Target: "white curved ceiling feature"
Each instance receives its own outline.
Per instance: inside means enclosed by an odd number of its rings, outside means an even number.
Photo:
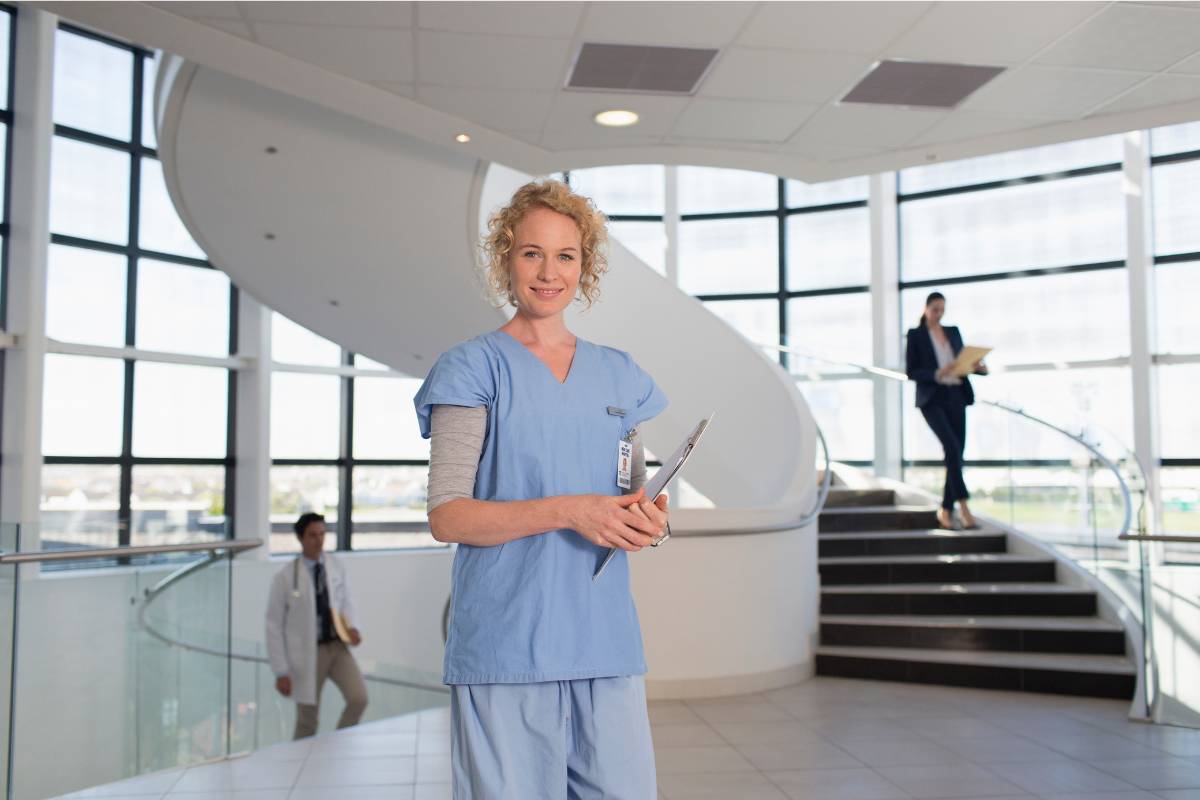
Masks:
[[[436,355],[464,339],[498,327],[505,317],[486,302],[474,265],[481,203],[485,213],[510,195],[513,185],[493,187],[484,198],[484,171],[476,161],[223,73],[171,59],[156,88],[163,111],[159,126],[160,150],[171,197],[194,238],[237,285],[299,323],[340,344],[410,374],[423,375]],[[618,245],[614,245],[602,301],[589,313],[573,316],[572,327],[585,338],[631,351],[674,401],[645,431],[649,448],[667,455],[699,418],[717,410],[722,420],[705,439],[710,452],[688,474],[699,490],[721,506],[775,514],[759,520],[766,524],[799,515],[814,494],[815,427],[794,382],[732,329]],[[500,169],[511,185],[527,178]]]
[[[503,317],[485,302],[474,271],[467,220],[477,161],[211,69],[184,70],[172,88],[168,107],[176,110],[163,121],[160,141],[172,197],[187,226],[215,264],[228,272],[238,285],[273,308],[335,342],[410,374],[423,374],[437,354],[474,333],[494,327]]]
[[[737,167],[815,181],[1200,119],[1200,7],[1185,3],[1046,2],[509,2],[333,3],[329,2],[119,3],[44,2],[35,4],[64,16],[451,149],[454,133],[469,131],[473,140],[461,150],[538,175],[560,169],[621,163],[668,163]],[[564,90],[573,60],[584,42],[720,48],[714,64],[694,95],[673,96]],[[993,65],[1007,70],[951,111],[842,104],[838,101],[877,61],[885,58]],[[640,112],[643,122],[629,129],[600,129],[590,121],[595,112],[616,105]]]

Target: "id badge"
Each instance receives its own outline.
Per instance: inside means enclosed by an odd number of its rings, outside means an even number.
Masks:
[[[633,444],[625,439],[621,439],[618,445],[617,483],[620,488],[627,490],[631,488]]]

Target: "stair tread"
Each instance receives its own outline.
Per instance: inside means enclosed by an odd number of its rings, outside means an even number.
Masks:
[[[930,628],[945,628],[960,627],[989,628],[1120,632],[1124,630],[1120,625],[1098,617],[1042,616],[986,616],[892,615],[821,615],[818,620],[823,624],[908,626]]]
[[[937,529],[921,530],[874,531],[839,533],[826,533],[818,534],[818,540],[837,541],[844,541],[864,539],[917,539],[934,538],[959,539],[1003,536],[1005,532],[997,530],[956,531]]]
[[[817,655],[849,657],[884,660],[899,660],[932,663],[945,663],[980,666],[1039,669],[1089,673],[1101,673],[1135,675],[1137,670],[1131,660],[1122,656],[1083,654],[1064,654],[994,651],[976,651],[854,646],[819,646],[816,650]]]
[[[1009,553],[964,553],[962,554],[911,554],[822,557],[818,559],[818,565],[851,564],[881,564],[894,563],[917,564],[962,563],[1027,563],[1034,564],[1055,563],[1053,558]]]
[[[827,594],[864,594],[868,593],[941,594],[953,595],[976,594],[1095,594],[1089,590],[1053,582],[1018,582],[1006,583],[984,582],[949,583],[859,584],[846,584],[822,586],[821,591]]]
[[[860,514],[865,515],[870,514],[901,513],[935,513],[937,508],[930,506],[895,505],[886,505],[884,506],[848,506],[844,507],[838,506],[823,509],[821,513],[833,515]]]

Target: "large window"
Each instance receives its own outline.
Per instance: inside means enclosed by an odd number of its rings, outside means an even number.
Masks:
[[[51,341],[45,363],[41,535],[42,547],[108,546],[170,543],[230,535],[226,509],[231,506],[234,466],[230,451],[232,371],[227,360],[236,347],[231,323],[236,294],[227,277],[213,268],[181,223],[168,196],[148,119],[151,53],[63,25],[56,34],[50,192],[51,243],[47,268],[46,332]]]
[[[657,271],[665,273],[667,198],[672,187],[678,200],[675,276],[681,289],[702,299],[707,308],[752,342],[761,345],[785,345],[800,352],[777,353],[796,375],[837,459],[867,464],[873,457],[873,426],[861,425],[861,414],[872,415],[872,383],[852,376],[833,362],[847,360],[863,363],[871,361],[870,282],[871,255],[866,176],[812,185],[748,171],[699,167],[624,166],[572,171],[567,178],[574,189],[592,198],[609,217],[612,235]]]
[[[1162,459],[1161,482],[1165,528],[1170,533],[1200,535],[1200,425],[1193,398],[1200,394],[1200,316],[1196,312],[1196,298],[1200,296],[1200,183],[1200,122],[1153,130],[1151,136],[1156,296],[1156,349]]]
[[[15,40],[14,12],[9,8],[0,5],[0,330],[5,329],[7,324],[5,313],[7,306],[7,273],[9,230],[9,182],[8,167],[10,160],[13,83],[9,68]]]
[[[1097,424],[1128,442],[1132,423],[1129,354],[1128,278],[1125,267],[1125,210],[1122,189],[1122,138],[1111,136],[904,170],[898,177],[901,332],[917,324],[928,292],[938,290],[947,296],[947,324],[960,324],[967,343],[996,348],[989,360],[996,373],[975,381],[976,396],[1008,402],[1069,427]],[[1045,481],[1058,480],[1063,461],[1077,455],[1064,438],[998,410],[979,405],[972,411],[965,456],[979,477],[1014,463]],[[921,467],[940,463],[942,450],[913,405],[913,386],[905,385],[904,456],[911,480],[940,483],[942,472]],[[983,479],[975,489],[986,509],[992,489],[1004,491]]]
[[[369,549],[437,546],[428,530],[425,512],[429,443],[420,436],[411,402],[421,381],[389,371],[384,365],[349,352],[275,313],[272,320],[273,360],[270,445],[272,458],[270,483],[271,543],[272,552],[295,552],[299,547],[291,526],[301,513],[312,510],[325,515],[327,526],[326,548]]]

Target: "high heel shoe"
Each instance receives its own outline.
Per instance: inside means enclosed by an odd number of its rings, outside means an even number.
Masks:
[[[940,511],[937,515],[937,523],[938,529],[945,530],[960,530],[953,515],[948,513],[945,515],[949,520],[949,522],[944,521]]]

